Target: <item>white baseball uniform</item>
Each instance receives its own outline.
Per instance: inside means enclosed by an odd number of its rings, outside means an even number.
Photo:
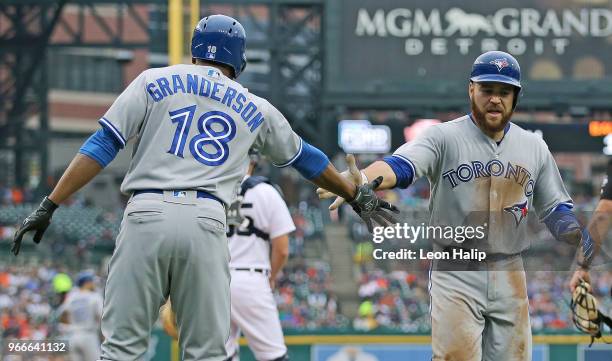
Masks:
[[[243,332],[257,360],[264,361],[273,360],[286,354],[287,349],[284,343],[277,307],[269,284],[271,239],[287,234],[295,230],[295,226],[285,202],[274,187],[266,183],[260,183],[245,192],[240,212],[245,219],[229,238],[231,281],[231,326],[230,337],[226,345],[227,355],[237,355],[240,332]],[[264,239],[254,232],[254,228],[268,235],[268,239]]]

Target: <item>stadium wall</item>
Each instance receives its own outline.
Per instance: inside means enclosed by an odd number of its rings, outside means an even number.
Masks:
[[[354,360],[361,361],[398,361],[402,360],[425,361],[430,361],[431,355],[431,336],[423,334],[396,334],[374,333],[365,334],[325,333],[296,334],[288,331],[285,340],[289,350],[289,356],[292,361],[339,361],[348,360],[348,354],[352,355]],[[609,361],[612,345],[608,344],[598,343],[589,348],[590,338],[584,335],[551,333],[547,334],[534,335],[533,357],[532,361]],[[178,342],[172,341],[162,330],[156,330],[152,336],[152,344],[156,348],[150,352],[150,361],[180,361]],[[256,361],[247,345],[246,340],[241,338],[241,361]]]

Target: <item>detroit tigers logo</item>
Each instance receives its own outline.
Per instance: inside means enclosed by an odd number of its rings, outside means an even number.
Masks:
[[[504,58],[502,59],[496,59],[490,62],[492,64],[496,65],[498,72],[501,72],[503,68],[507,67],[510,65],[506,59]]]
[[[518,227],[522,220],[527,217],[528,211],[527,202],[529,201],[525,200],[524,202],[515,204],[504,208],[504,211],[509,213],[513,215],[513,216],[515,220],[517,228]]]

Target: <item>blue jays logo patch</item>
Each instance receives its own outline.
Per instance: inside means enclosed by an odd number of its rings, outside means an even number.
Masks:
[[[513,215],[513,216],[515,220],[517,228],[518,227],[522,220],[527,217],[528,211],[527,202],[529,201],[525,200],[524,202],[515,204],[504,208],[504,211],[509,213]]]
[[[492,64],[496,65],[498,72],[501,72],[503,68],[510,66],[509,62],[504,58],[500,59],[496,59],[490,62]]]

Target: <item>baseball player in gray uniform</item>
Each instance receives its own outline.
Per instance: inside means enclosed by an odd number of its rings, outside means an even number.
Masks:
[[[347,177],[359,185],[364,179],[384,176],[381,188],[408,187],[416,178],[427,177],[431,185],[430,212],[430,226],[485,226],[485,236],[478,240],[472,232],[472,239],[461,243],[456,238],[446,239],[439,232],[432,237],[434,251],[454,255],[456,250],[476,248],[486,252],[487,257],[483,262],[443,260],[433,261],[430,284],[433,360],[470,361],[530,360],[532,345],[525,274],[520,253],[530,246],[526,234],[526,215],[534,209],[557,239],[582,241],[582,256],[580,262],[584,267],[576,271],[574,283],[580,278],[587,278],[586,266],[591,260],[593,247],[591,237],[579,224],[571,210],[572,202],[565,188],[551,153],[541,138],[509,122],[516,105],[521,88],[519,63],[505,52],[493,51],[482,54],[474,62],[468,88],[472,114],[428,128],[415,140],[402,146],[392,155],[372,164],[361,172],[353,166]],[[332,196],[329,192],[318,190],[319,195],[323,198]],[[333,207],[342,202],[338,198]]]
[[[84,361],[95,360],[99,357],[100,349],[100,321],[102,313],[103,301],[102,296],[95,291],[94,276],[93,272],[83,271],[77,277],[77,282],[78,288],[72,290],[67,296],[59,310],[60,316],[60,321],[67,325],[63,328],[69,339],[70,351],[70,361]]]
[[[169,296],[176,312],[182,361],[204,360],[219,361],[226,359],[225,342],[229,335],[230,321],[229,254],[225,232],[226,222],[225,205],[231,203],[236,187],[245,174],[248,163],[248,149],[254,145],[277,166],[292,166],[313,183],[350,199],[354,209],[368,223],[395,208],[375,196],[374,190],[382,180],[378,179],[366,186],[357,187],[339,174],[321,151],[302,140],[291,128],[284,116],[267,101],[251,93],[235,81],[246,66],[244,29],[237,20],[223,15],[213,15],[202,19],[194,30],[191,47],[193,63],[146,70],[133,80],[99,121],[102,128],[86,141],[52,192],[24,222],[14,236],[12,252],[18,254],[24,233],[34,231],[34,241],[39,243],[56,208],[101,171],[130,139],[135,141],[131,162],[120,191],[130,195],[110,265],[105,291],[101,329],[104,337],[100,359],[126,361],[140,359],[146,352],[151,330],[161,306]]]
[[[252,154],[248,174],[242,182],[236,204],[236,213],[232,220],[228,211],[228,223],[232,224],[229,228],[228,237],[231,260],[229,265],[231,277],[231,322],[230,337],[226,345],[227,353],[232,356],[228,360],[235,361],[239,360],[239,338],[241,331],[245,336],[251,349],[258,361],[283,361],[288,359],[286,346],[273,293],[276,278],[287,261],[289,253],[289,234],[296,229],[288,208],[278,190],[264,177],[252,175],[260,156]]]

